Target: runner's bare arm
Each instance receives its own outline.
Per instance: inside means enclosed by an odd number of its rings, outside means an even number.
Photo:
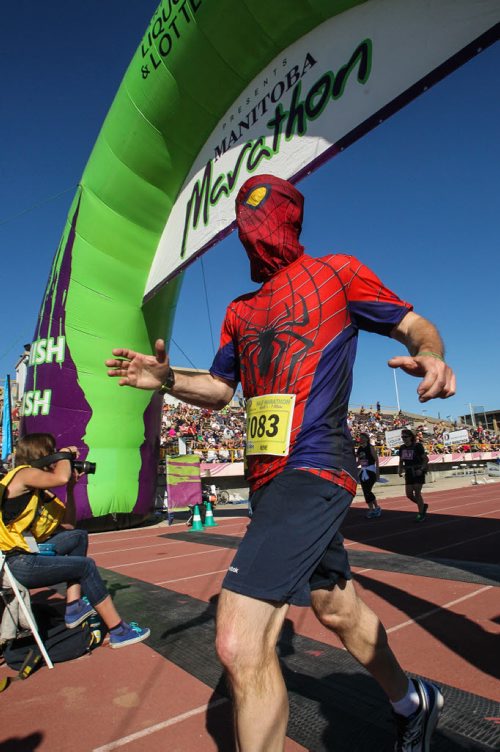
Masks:
[[[208,374],[185,374],[171,368],[163,339],[158,339],[155,344],[155,355],[142,354],[129,349],[117,348],[113,350],[113,358],[105,361],[110,377],[119,377],[119,386],[130,386],[141,389],[150,390],[158,390],[166,381],[172,369],[174,376],[174,387],[168,390],[175,397],[183,401],[196,406],[212,409],[221,409],[230,401],[234,393],[236,385]]]
[[[393,368],[400,368],[410,375],[417,377],[423,377],[417,389],[420,403],[435,398],[446,398],[455,394],[456,386],[456,381],[454,373],[444,360],[444,346],[437,328],[429,321],[423,317],[413,312],[408,312],[401,321],[391,332],[391,337],[405,345],[410,353],[408,356],[396,356],[388,361],[388,365]]]
[[[175,376],[175,386],[168,392],[183,402],[199,407],[218,410],[223,408],[229,403],[233,396],[235,391],[236,385],[217,377],[212,376],[212,374],[183,374],[173,368]]]

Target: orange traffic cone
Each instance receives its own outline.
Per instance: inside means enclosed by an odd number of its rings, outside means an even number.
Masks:
[[[189,532],[204,531],[204,526],[202,522],[200,512],[199,506],[197,503],[194,507],[193,514],[192,526],[190,527]]]
[[[218,523],[216,523],[213,515],[212,506],[209,500],[206,504],[205,527],[209,527],[218,526]]]

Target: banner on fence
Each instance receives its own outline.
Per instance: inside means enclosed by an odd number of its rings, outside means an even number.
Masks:
[[[201,492],[200,459],[197,455],[181,455],[177,456],[168,456],[166,465],[167,481],[168,509],[183,508],[201,503]]]

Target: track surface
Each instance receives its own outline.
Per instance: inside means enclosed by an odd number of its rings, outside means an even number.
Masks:
[[[76,661],[57,665],[53,672],[43,668],[25,682],[14,681],[2,695],[1,751],[102,752],[122,748],[127,752],[155,751],[188,752],[194,749],[232,751],[234,746],[227,688],[213,648],[215,606],[222,579],[248,522],[242,509],[240,517],[215,516],[219,526],[191,534],[182,523],[91,535],[91,550],[123,616],[151,627],[149,641],[117,651],[105,646]],[[431,515],[424,524],[416,525],[410,505],[402,496],[384,500],[382,518],[367,521],[363,504],[353,505],[343,529],[357,588],[382,620],[398,658],[408,671],[441,683],[447,702],[432,747],[435,752],[500,749],[500,699],[498,634],[500,630],[499,567],[500,533],[500,483],[429,493]],[[336,637],[321,626],[308,609],[290,608],[279,647],[292,707],[285,751],[390,752],[394,743],[389,707],[377,685],[342,649]],[[59,601],[60,593],[41,591],[34,599]],[[0,676],[14,676],[13,670],[3,667]]]

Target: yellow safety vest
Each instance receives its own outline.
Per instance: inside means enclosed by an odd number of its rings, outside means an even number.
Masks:
[[[65,512],[65,504],[54,495],[48,502],[42,497],[45,493],[42,489],[33,490],[31,497],[26,506],[17,518],[16,518],[6,526],[0,513],[0,548],[4,553],[14,549],[18,549],[29,552],[29,547],[24,535],[28,530],[38,542],[42,542],[51,536],[60,524]],[[29,465],[21,465],[8,472],[0,481],[2,495],[14,476],[22,469],[29,467]]]

